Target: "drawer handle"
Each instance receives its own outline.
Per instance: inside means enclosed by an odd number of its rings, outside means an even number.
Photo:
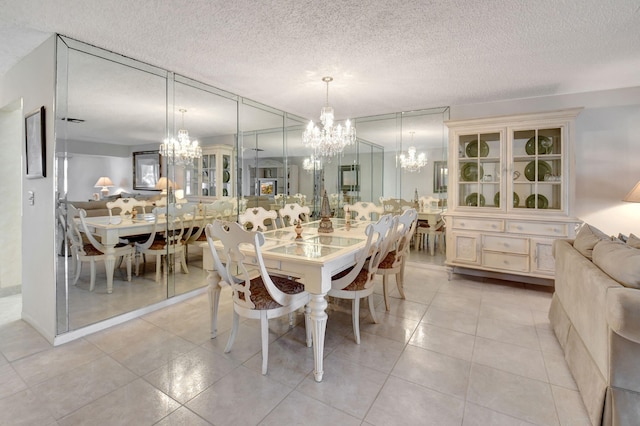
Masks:
[[[497,225],[496,224],[492,224],[491,227],[492,229],[496,229],[497,227]]]

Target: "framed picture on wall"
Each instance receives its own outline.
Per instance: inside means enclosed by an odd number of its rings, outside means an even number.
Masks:
[[[46,138],[45,115],[45,108],[43,106],[25,117],[25,132],[26,138],[25,142],[26,150],[26,178],[41,178],[46,177],[46,169],[45,165],[46,153]]]
[[[342,191],[360,191],[359,178],[359,165],[344,165],[340,167],[340,186]]]
[[[133,153],[133,189],[144,190],[157,190],[156,185],[162,175],[161,164],[161,157],[158,151],[142,151]]]
[[[446,193],[448,184],[448,169],[446,161],[434,161],[434,193]]]

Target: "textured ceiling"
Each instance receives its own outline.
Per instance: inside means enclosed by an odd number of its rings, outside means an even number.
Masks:
[[[277,0],[261,2],[250,0],[218,1],[105,0],[97,1],[57,0],[0,0],[0,74],[5,72],[52,33],[59,33],[152,64],[301,116],[316,119],[326,96],[322,76],[334,76],[329,97],[338,119],[424,108],[635,86],[640,86],[640,2],[636,0],[519,0],[341,1]]]

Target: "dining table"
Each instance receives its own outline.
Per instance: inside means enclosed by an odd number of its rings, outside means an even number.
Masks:
[[[264,232],[265,242],[261,249],[263,259],[268,270],[295,275],[311,295],[309,304],[314,354],[314,378],[318,383],[323,379],[324,340],[328,316],[326,310],[328,303],[325,296],[331,288],[332,276],[354,265],[360,252],[365,249],[367,236],[365,230],[370,221],[354,221],[348,222],[343,219],[331,218],[333,233],[318,233],[320,221],[303,223],[299,239],[294,226]],[[208,271],[209,292],[211,312],[211,338],[217,337],[217,314],[221,288],[226,285],[215,270],[211,251],[207,248],[207,243],[203,243],[203,269]],[[242,253],[249,258],[255,253],[250,249]],[[221,242],[216,242],[215,247],[221,253],[222,247]]]

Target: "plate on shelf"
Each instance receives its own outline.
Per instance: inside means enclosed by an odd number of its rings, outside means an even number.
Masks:
[[[478,157],[478,141],[474,140],[467,144],[466,149],[466,153],[467,157],[473,158]],[[489,153],[489,147],[487,142],[480,140],[480,157],[487,157]]]
[[[537,181],[541,182],[544,181],[544,177],[548,174],[550,175],[552,172],[551,166],[547,162],[543,161],[538,161],[538,173],[537,177],[538,177]],[[524,172],[526,178],[530,181],[535,181],[536,179],[535,169],[536,161],[530,161],[526,166]]]
[[[538,208],[541,209],[546,209],[548,206],[548,201],[546,197],[544,195],[538,194],[537,196],[537,200]],[[527,208],[535,208],[536,198],[536,196],[537,195],[533,194],[526,198],[525,204]]]
[[[230,174],[229,172],[225,170],[223,173],[223,183],[228,183],[230,180]]]
[[[228,158],[225,156],[223,156],[223,168],[226,169],[230,166],[229,165]]]
[[[513,192],[513,207],[518,207],[520,201],[519,198],[518,194],[515,192]],[[494,197],[494,203],[496,207],[499,207],[500,205],[500,192],[497,192]]]
[[[553,145],[552,141],[549,137],[538,135],[538,154],[542,154],[542,155],[551,153],[551,149]],[[535,155],[535,137],[531,137],[527,142],[525,146],[525,150],[527,154],[531,155]]]
[[[464,163],[461,169],[461,177],[463,181],[473,181],[477,182],[480,179],[482,179],[484,174],[482,166],[479,166],[479,172],[478,169],[478,165],[475,163]]]
[[[478,205],[482,207],[485,205],[485,198],[482,194],[474,193],[470,193],[465,199],[465,205],[470,206],[478,206]]]

